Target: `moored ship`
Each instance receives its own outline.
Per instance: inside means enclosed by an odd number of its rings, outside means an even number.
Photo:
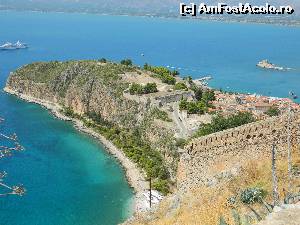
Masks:
[[[15,44],[8,42],[7,42],[4,44],[0,46],[0,50],[13,50],[20,49],[24,49],[28,48],[28,45],[19,41],[18,40]]]

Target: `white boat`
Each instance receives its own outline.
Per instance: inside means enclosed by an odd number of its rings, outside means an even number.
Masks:
[[[19,41],[18,41],[14,44],[10,42],[7,42],[0,46],[0,50],[13,50],[20,49],[24,49],[28,48],[28,45]]]

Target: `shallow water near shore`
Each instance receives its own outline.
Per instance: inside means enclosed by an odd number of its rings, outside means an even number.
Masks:
[[[11,225],[16,224],[20,225],[75,224],[117,224],[127,218],[132,212],[130,208],[133,194],[126,181],[123,170],[114,158],[104,151],[104,147],[94,139],[75,130],[71,123],[57,120],[46,110],[37,105],[27,103],[10,96],[1,95],[0,99],[6,103],[5,108],[0,108],[1,115],[6,119],[6,123],[0,126],[8,133],[17,132],[22,144],[26,147],[26,151],[16,154],[12,157],[1,161],[1,170],[6,170],[9,174],[7,183],[23,183],[28,191],[24,197],[11,196],[0,199],[0,216],[1,224]]]
[[[300,28],[269,25],[205,22],[186,20],[133,17],[104,16],[79,14],[16,12],[0,11],[0,20],[1,28],[0,43],[19,40],[29,44],[29,49],[17,51],[0,51],[0,88],[4,87],[9,72],[25,64],[37,61],[80,59],[95,59],[105,57],[112,60],[131,58],[137,64],[142,65],[146,62],[156,65],[181,67],[180,72],[185,75],[192,75],[194,78],[209,74],[213,76],[212,86],[230,90],[264,94],[285,97],[290,89],[300,93]],[[27,103],[0,91],[0,116],[5,118],[6,122],[0,126],[7,133],[17,132],[26,150],[0,162],[0,170],[6,170],[10,175],[7,180],[10,183],[23,183],[29,191],[23,198],[12,196],[0,199],[0,224],[11,225],[94,225],[117,224],[132,214],[129,209],[134,194],[126,181],[124,172],[116,160],[104,151],[103,146],[94,139],[75,130],[71,123],[57,120],[46,110],[37,105]],[[265,58],[280,66],[295,68],[289,72],[269,71],[256,68],[254,64]]]

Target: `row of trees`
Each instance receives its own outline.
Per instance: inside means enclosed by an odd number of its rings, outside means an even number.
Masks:
[[[129,93],[132,95],[139,94],[137,95],[146,94],[158,92],[157,86],[156,83],[147,83],[146,85],[136,84],[138,83],[135,83],[131,84],[131,85],[129,89]]]
[[[146,176],[154,180],[153,184],[153,188],[159,191],[164,194],[167,194],[169,191],[169,174],[165,165],[164,160],[161,155],[158,151],[150,147],[150,145],[144,141],[138,129],[132,130],[121,128],[115,125],[106,123],[98,123],[103,120],[96,118],[101,116],[93,113],[93,123],[87,122],[86,125],[93,127],[98,132],[104,136],[114,144],[118,148],[122,150],[129,159],[130,159],[146,172]],[[98,121],[96,124],[95,120]]]
[[[197,137],[201,136],[205,136],[214,133],[228,129],[240,126],[249,123],[256,121],[254,117],[251,113],[247,112],[239,112],[239,113],[225,117],[221,115],[216,115],[218,116],[213,117],[212,122],[209,124],[205,124],[199,128],[199,129],[196,134]]]
[[[0,159],[12,156],[13,153],[16,152],[24,150],[23,146],[21,146],[19,142],[16,134],[11,135],[7,135],[3,133],[0,130]],[[5,183],[5,178],[8,174],[4,171],[0,171],[0,196],[14,195],[18,195],[21,196],[25,194],[25,190],[23,186],[24,185],[15,185],[11,186]],[[5,120],[2,118],[0,118],[0,123],[1,123]]]
[[[64,113],[68,112],[68,115],[78,119],[82,120],[87,127],[91,127],[97,132],[104,136],[106,139],[111,141],[115,146],[123,151],[127,157],[137,164],[141,168],[146,172],[146,176],[153,179],[153,188],[159,191],[164,194],[167,194],[169,191],[169,173],[165,165],[164,160],[159,152],[155,149],[151,148],[150,144],[145,141],[142,137],[140,132],[138,128],[134,129],[128,129],[120,127],[110,122],[103,119],[99,113],[93,112],[89,112],[82,116],[78,115],[74,113],[70,113],[71,109],[65,108]]]

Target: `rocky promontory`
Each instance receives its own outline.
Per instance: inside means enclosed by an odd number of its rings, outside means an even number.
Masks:
[[[162,193],[167,194],[172,188],[172,182],[175,178],[177,157],[174,153],[176,150],[172,121],[167,118],[167,114],[148,102],[142,103],[134,99],[124,97],[130,85],[132,77],[136,76],[140,79],[148,79],[159,84],[160,80],[149,76],[140,68],[133,66],[95,60],[84,60],[86,61],[46,62],[38,62],[26,65],[11,73],[6,83],[5,91],[18,96],[27,101],[39,104],[53,111],[56,116],[65,120],[73,120],[78,129],[88,133],[97,138],[105,145],[110,152],[118,158],[126,170],[129,182],[135,189],[138,196],[143,196],[143,192],[147,192],[148,186],[147,178],[152,177],[152,187]],[[142,209],[141,203],[136,206]]]

